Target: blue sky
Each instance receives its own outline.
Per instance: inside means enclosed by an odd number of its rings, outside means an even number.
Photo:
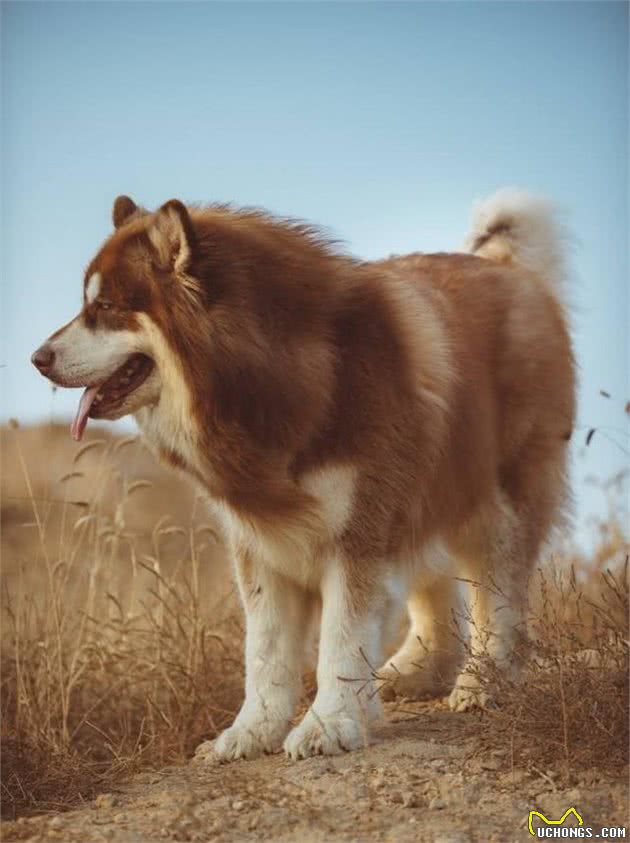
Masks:
[[[111,200],[124,191],[151,208],[174,196],[191,201],[231,200],[322,223],[355,253],[368,258],[395,252],[457,248],[466,230],[471,202],[500,186],[511,183],[549,194],[565,208],[575,235],[574,327],[580,370],[580,403],[574,474],[582,533],[588,514],[601,512],[603,497],[583,480],[588,474],[606,478],[627,462],[627,455],[606,434],[628,451],[628,424],[622,409],[628,397],[628,4],[621,2],[443,3],[184,3],[2,2],[2,416],[29,422],[71,416],[79,396],[73,391],[52,393],[28,362],[30,351],[80,307],[82,269],[110,229]],[[586,451],[582,446],[589,426],[605,426]]]

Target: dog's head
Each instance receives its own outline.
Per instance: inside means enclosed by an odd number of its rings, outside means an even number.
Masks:
[[[85,387],[72,428],[74,438],[81,439],[88,418],[115,419],[159,402],[169,374],[167,326],[169,309],[191,308],[200,310],[201,289],[189,274],[195,246],[195,232],[187,209],[181,202],[173,199],[151,214],[138,207],[128,196],[116,198],[113,208],[114,232],[91,262],[85,274],[82,310],[74,319],[51,335],[32,355],[32,361],[42,374],[61,387]]]

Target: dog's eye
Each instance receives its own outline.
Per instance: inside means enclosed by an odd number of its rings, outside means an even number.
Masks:
[[[97,303],[97,307],[101,310],[108,310],[112,308],[112,304],[110,302],[101,300],[97,300],[96,305]]]

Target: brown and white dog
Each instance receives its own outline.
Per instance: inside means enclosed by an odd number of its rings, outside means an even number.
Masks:
[[[113,419],[133,413],[149,445],[163,460],[187,473],[205,488],[225,526],[247,619],[245,702],[235,722],[213,745],[220,759],[231,759],[284,749],[291,759],[350,750],[365,743],[368,723],[379,714],[378,678],[387,677],[394,692],[417,696],[450,692],[450,706],[457,711],[485,701],[477,677],[480,661],[490,656],[499,670],[517,672],[516,646],[524,628],[528,577],[543,542],[561,515],[566,496],[567,447],[574,419],[574,363],[559,287],[564,272],[562,234],[547,203],[526,194],[504,190],[477,208],[464,254],[413,254],[365,264],[341,254],[312,229],[257,212],[220,206],[194,208],[173,199],[151,214],[123,195],[114,202],[114,231],[86,269],[82,311],[34,352],[33,363],[57,385],[85,388],[71,431],[80,439],[88,418]],[[317,696],[300,724],[291,728],[300,693],[307,626],[321,610]],[[456,574],[474,582],[469,660],[461,666],[457,637],[448,626],[457,602]],[[382,643],[398,605],[406,599],[411,623],[407,641],[380,672]]]

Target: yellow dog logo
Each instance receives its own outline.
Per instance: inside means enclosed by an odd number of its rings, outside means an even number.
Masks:
[[[528,828],[531,835],[536,837],[536,833],[533,827],[533,821],[534,817],[540,818],[545,824],[559,826],[557,825],[562,825],[570,814],[574,815],[578,822],[579,826],[583,826],[583,820],[581,816],[573,806],[565,812],[559,820],[549,820],[541,813],[537,811],[530,811],[529,816]]]

